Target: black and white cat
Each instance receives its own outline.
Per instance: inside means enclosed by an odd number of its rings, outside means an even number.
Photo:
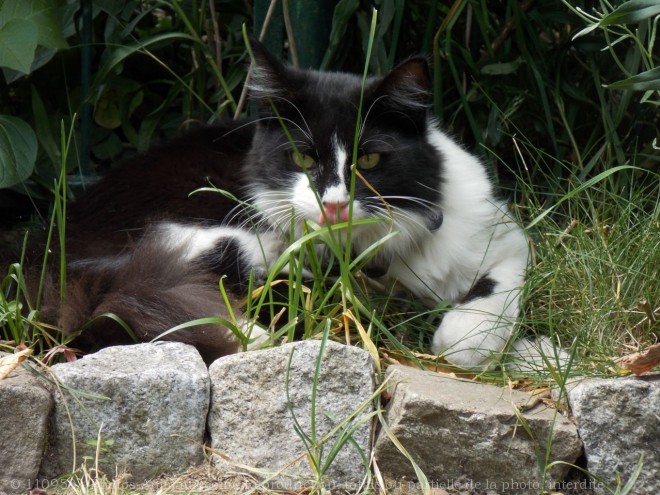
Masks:
[[[393,230],[399,232],[381,247],[372,262],[391,281],[395,281],[432,305],[444,299],[455,305],[444,317],[433,338],[432,351],[463,367],[483,370],[505,349],[519,312],[519,295],[528,262],[528,241],[502,202],[496,199],[491,180],[481,162],[440,131],[429,110],[431,84],[425,59],[411,58],[385,76],[366,79],[362,118],[359,125],[354,199],[348,194],[362,80],[356,75],[297,70],[283,65],[255,42],[256,65],[250,92],[260,111],[256,119],[200,128],[169,144],[154,149],[105,178],[71,206],[67,226],[69,283],[64,307],[51,300],[44,312],[71,334],[93,317],[113,312],[131,326],[141,340],[151,339],[176,324],[199,317],[227,315],[219,307],[218,276],[223,274],[238,299],[251,270],[263,277],[287,245],[283,233],[302,234],[305,221],[327,224],[377,217],[385,221],[352,226],[353,251],[363,251]],[[239,348],[231,332],[216,324],[187,329],[166,337],[196,344],[207,362]],[[127,339],[114,321],[102,318],[79,336],[90,348]],[[188,194],[209,184],[228,191],[249,208],[237,209],[235,200],[218,194]]]

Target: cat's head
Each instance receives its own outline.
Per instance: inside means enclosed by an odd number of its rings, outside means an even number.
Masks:
[[[440,207],[441,161],[438,151],[428,142],[428,131],[432,121],[430,117],[430,80],[426,59],[413,58],[399,65],[384,77],[368,77],[364,86],[361,120],[357,121],[362,89],[362,77],[351,74],[299,70],[283,65],[258,44],[254,44],[255,65],[251,85],[251,94],[259,109],[257,128],[248,164],[252,201],[270,223],[288,232],[293,217],[298,234],[303,222],[309,220],[322,224],[348,221],[350,213],[353,220],[375,217],[386,219],[381,226],[361,227],[356,231],[365,237],[378,238],[387,229],[401,230],[409,233],[438,228],[442,218]],[[351,197],[351,177],[354,181],[354,193]],[[351,167],[354,162],[356,170],[352,177]]]

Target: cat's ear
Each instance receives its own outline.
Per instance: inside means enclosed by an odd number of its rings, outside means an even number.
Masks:
[[[431,103],[431,81],[430,72],[427,60],[423,57],[413,57],[402,63],[397,66],[378,83],[374,91],[375,97],[385,97],[386,104],[398,106],[411,109],[425,109],[429,107]]]
[[[251,49],[254,59],[252,66],[251,78],[248,86],[251,98],[260,103],[266,103],[269,97],[287,97],[290,93],[291,82],[289,78],[286,66],[267,50],[264,45],[254,38],[250,38],[250,43]]]

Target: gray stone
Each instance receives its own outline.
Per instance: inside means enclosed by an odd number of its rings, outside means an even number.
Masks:
[[[296,420],[304,435],[311,437],[314,432],[311,427],[312,393],[315,370],[321,347],[320,341],[305,341],[266,350],[249,352],[220,358],[212,364],[209,370],[211,378],[211,407],[209,415],[209,430],[214,451],[227,457],[214,456],[216,466],[222,470],[236,471],[240,464],[262,470],[262,479],[270,479],[270,486],[291,489],[309,485],[314,475],[305,456],[306,450],[305,444],[296,430]],[[364,402],[369,404],[356,418],[357,429],[352,435],[353,442],[343,446],[327,471],[326,488],[356,489],[366,475],[370,449],[370,421],[368,415],[373,409],[370,398],[374,392],[374,369],[372,360],[366,351],[328,341],[322,359],[315,403],[316,438],[321,440],[334,426],[346,421]],[[327,459],[337,435],[323,444],[323,459]]]
[[[541,405],[530,408],[532,396],[525,393],[476,382],[455,379],[434,373],[401,366],[391,366],[388,371],[389,382],[394,388],[384,417],[392,432],[434,485],[440,488],[453,488],[458,479],[478,493],[491,491],[496,493],[539,494],[544,482],[539,465],[546,465],[554,461],[575,462],[581,453],[581,443],[574,425],[555,410]],[[382,429],[376,441],[375,457],[378,468],[392,479],[416,480],[416,476],[411,463],[404,457]],[[545,482],[547,489],[564,477],[569,468],[562,464],[549,469]],[[552,441],[546,461],[548,438]],[[525,424],[516,416],[516,409],[520,412]]]
[[[194,347],[183,344],[163,342],[106,348],[72,363],[59,364],[52,367],[52,372],[61,385],[55,397],[55,409],[48,449],[40,473],[42,478],[49,479],[68,472],[82,463],[85,457],[95,459],[97,439],[100,432],[101,440],[99,447],[101,466],[109,476],[113,476],[118,468],[132,474],[131,481],[144,481],[165,473],[178,473],[203,460],[203,443],[210,393],[210,385],[206,366]]]
[[[582,381],[569,392],[569,402],[577,421],[579,433],[583,440],[588,471],[612,486],[616,486],[617,474],[624,483],[631,477],[640,458],[643,454],[643,464],[641,473],[632,492],[636,495],[657,495],[660,491],[660,374],[618,379],[590,379]],[[596,493],[608,493],[602,485],[596,484]]]
[[[0,381],[0,493],[14,494],[27,493],[36,480],[46,443],[48,419],[52,406],[52,400],[44,379],[38,376],[36,372],[26,367],[19,367]]]

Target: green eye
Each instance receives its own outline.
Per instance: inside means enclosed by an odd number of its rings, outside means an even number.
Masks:
[[[294,151],[292,154],[292,159],[295,164],[299,167],[305,170],[310,169],[316,167],[316,160],[312,156]]]
[[[363,169],[371,169],[377,166],[381,158],[380,153],[367,153],[367,154],[360,156],[357,161],[358,166]]]

